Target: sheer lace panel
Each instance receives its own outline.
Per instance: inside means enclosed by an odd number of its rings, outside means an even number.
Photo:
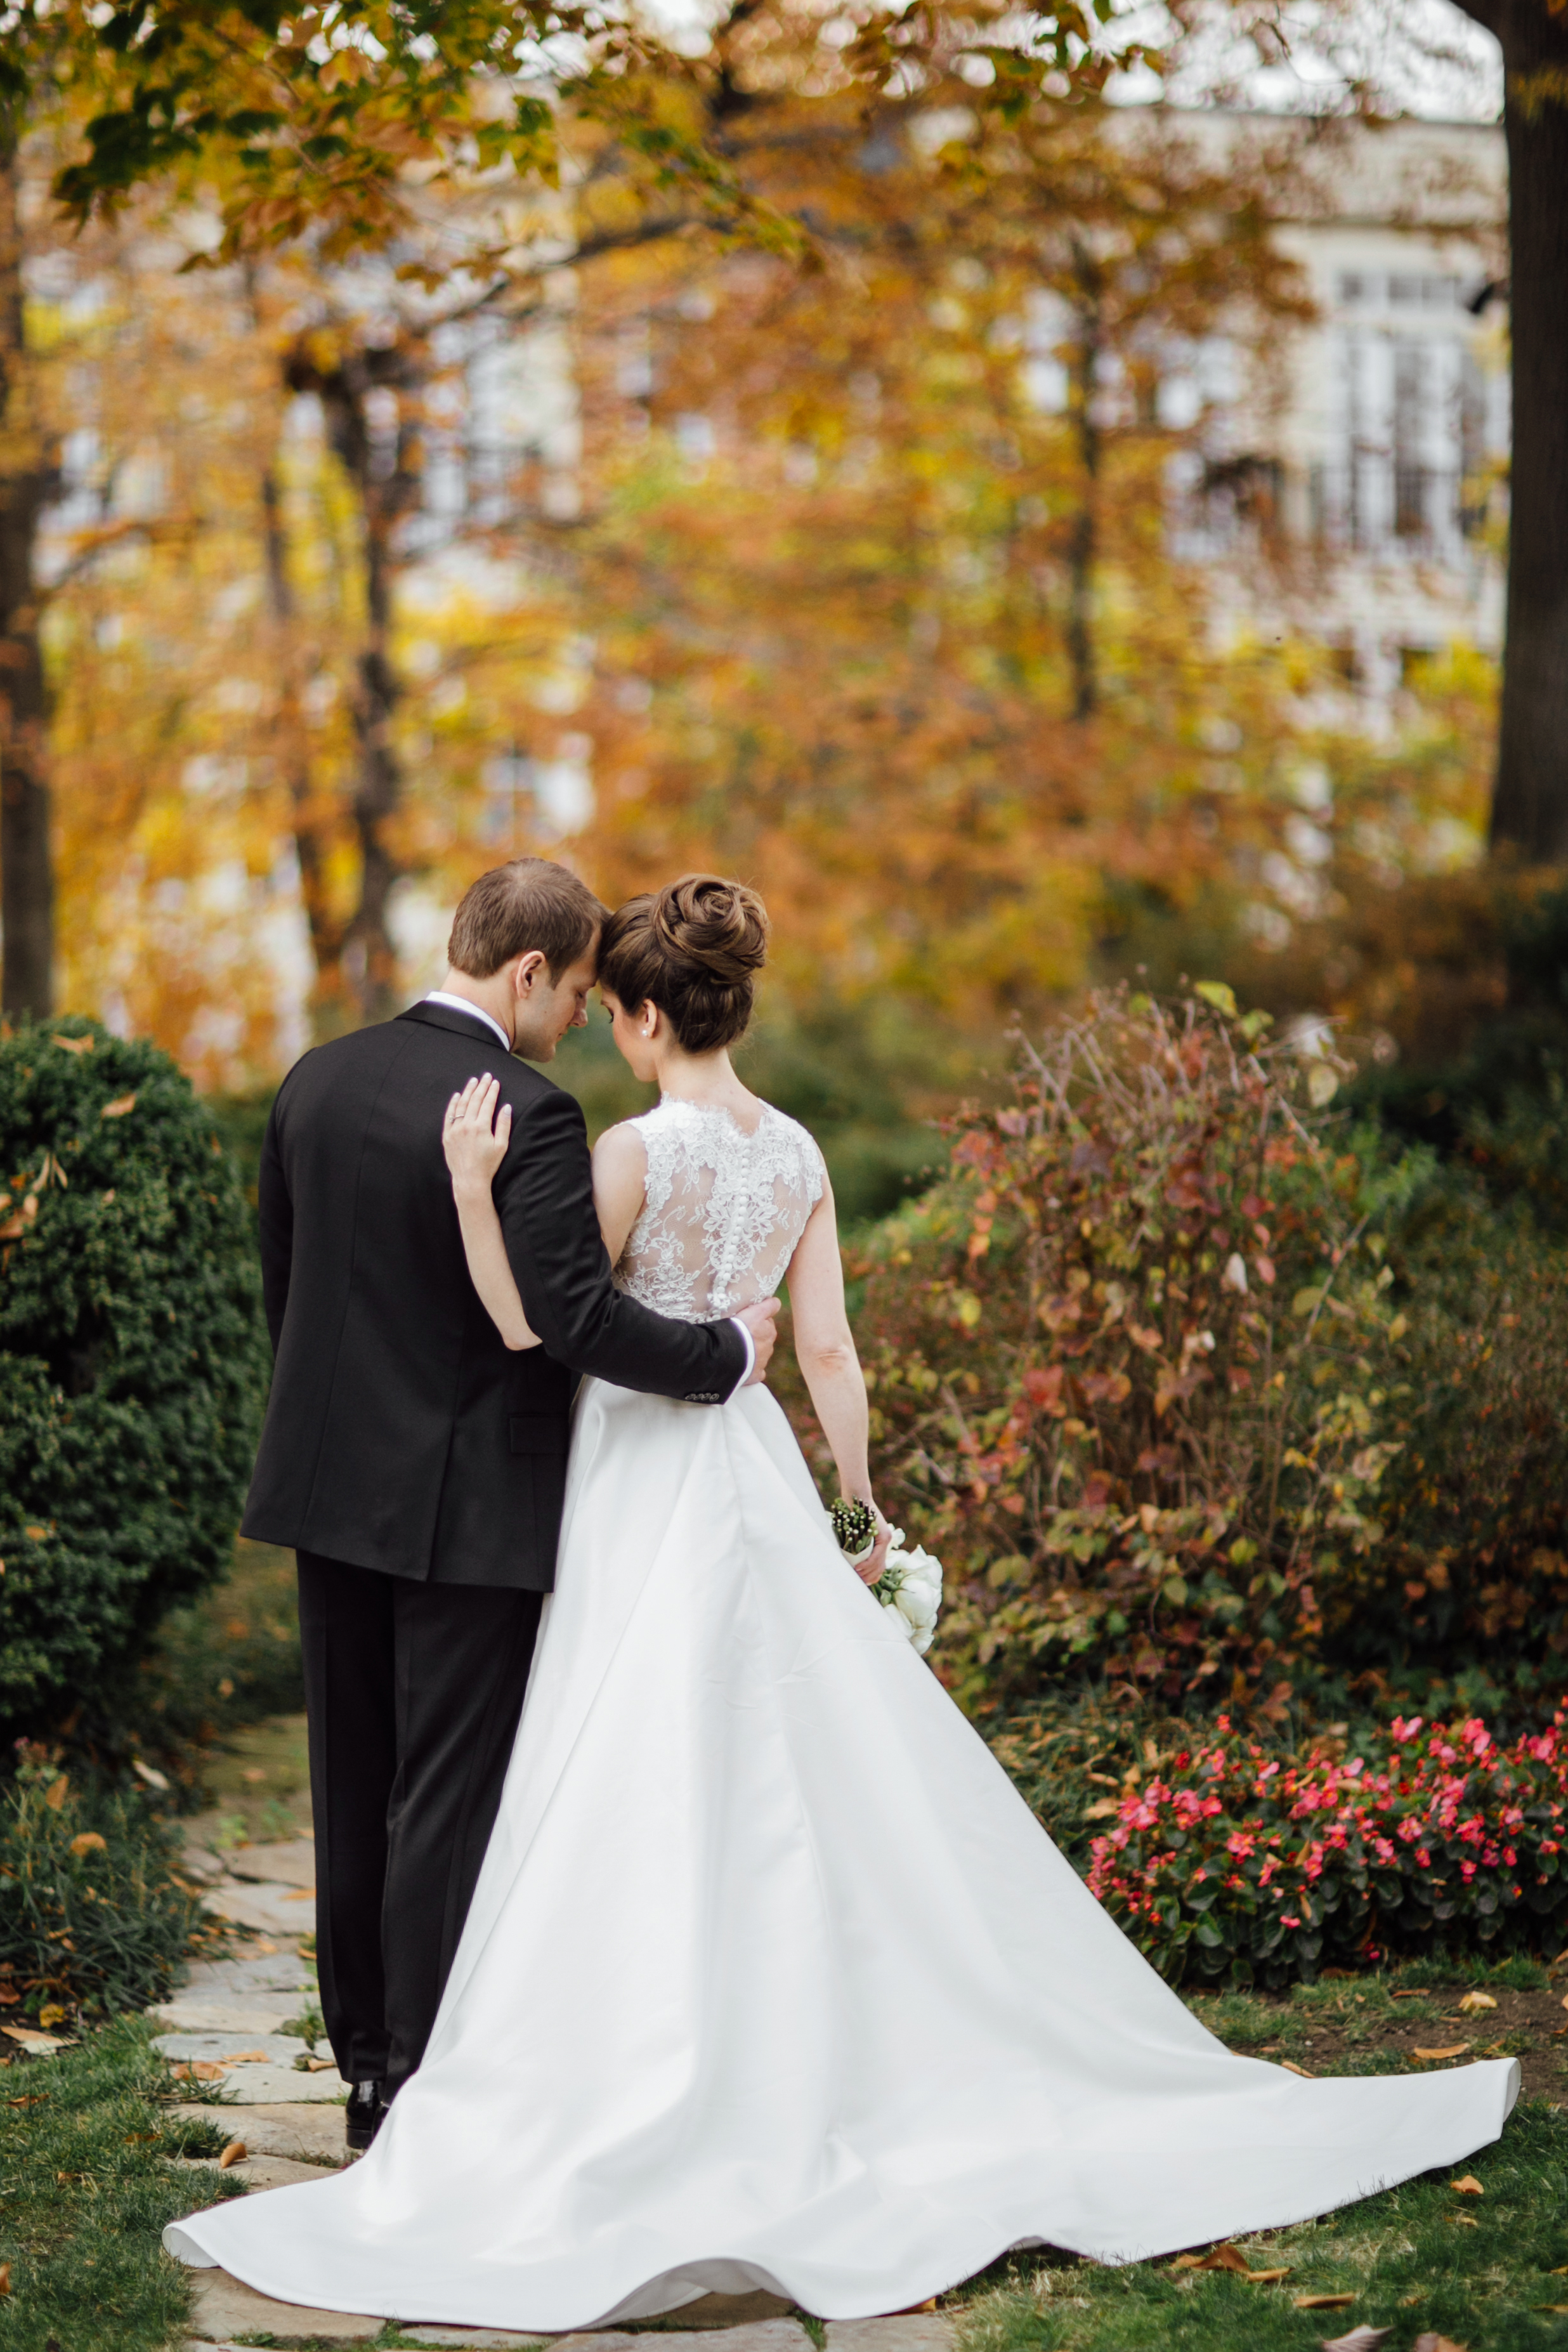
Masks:
[[[825,1185],[822,1155],[805,1129],[765,1105],[757,1129],[749,1136],[727,1110],[666,1097],[655,1109],[629,1122],[643,1140],[648,1162],[645,1202],[614,1273],[617,1286],[654,1310],[680,1320],[700,1321],[724,1317],[774,1292]]]

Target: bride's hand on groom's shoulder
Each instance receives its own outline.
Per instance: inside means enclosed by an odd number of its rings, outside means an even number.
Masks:
[[[773,1297],[740,1309],[733,1319],[742,1322],[751,1334],[755,1352],[753,1366],[745,1385],[755,1384],[764,1380],[776,1339],[776,1319],[780,1306],[780,1298]]]
[[[492,1076],[470,1078],[460,1092],[451,1097],[445,1115],[442,1138],[445,1155],[457,1191],[469,1188],[488,1193],[495,1174],[505,1157],[511,1128],[511,1106],[501,1104],[498,1117],[499,1081]]]

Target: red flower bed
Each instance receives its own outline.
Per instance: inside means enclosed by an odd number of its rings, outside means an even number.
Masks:
[[[1478,1717],[1451,1727],[1396,1717],[1375,1753],[1344,1756],[1342,1743],[1321,1742],[1295,1758],[1272,1754],[1218,1717],[1215,1739],[1178,1752],[1118,1807],[1117,1827],[1092,1841],[1089,1885],[1167,1977],[1191,1972],[1274,1984],[1313,1976],[1323,1962],[1363,1962],[1426,1944],[1500,1938],[1511,1946],[1535,1944],[1568,1905],[1568,1707],[1544,1731],[1501,1748]]]

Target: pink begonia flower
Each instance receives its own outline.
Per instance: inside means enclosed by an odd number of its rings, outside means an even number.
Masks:
[[[1300,1920],[1299,1916],[1290,1915],[1281,1915],[1281,1924],[1287,1927],[1295,1928],[1300,1927]]]

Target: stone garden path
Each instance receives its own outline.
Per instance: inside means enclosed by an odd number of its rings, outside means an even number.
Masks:
[[[315,1971],[299,1948],[315,1926],[313,1844],[302,1836],[284,1843],[251,1844],[220,1856],[193,1846],[184,1857],[187,1873],[204,1882],[208,1909],[252,1934],[237,1957],[197,1964],[174,1998],[149,2011],[161,2029],[155,2045],[208,2096],[175,2108],[175,2114],[212,2121],[219,2114],[247,2152],[230,2167],[254,2194],[315,2177],[345,2162],[342,2104],[346,2090],[325,2042],[307,2042],[297,2029],[317,2003]],[[814,2352],[813,2340],[780,2298],[758,2294],[741,2297],[709,2296],[679,2311],[680,2327],[660,2326],[655,2346],[625,2330],[578,2333],[552,2339],[502,2330],[436,2326],[407,2326],[405,2343],[489,2352],[549,2342],[569,2352]],[[240,2352],[234,2339],[261,2336],[368,2344],[382,2331],[384,2315],[329,2312],[274,2302],[218,2270],[195,2273],[196,2316],[187,2352]],[[939,2314],[921,2314],[827,2326],[827,2352],[950,2352],[951,2323]],[[195,2209],[217,2160],[184,2159]],[[216,2111],[209,2099],[220,2086],[224,2105]]]

